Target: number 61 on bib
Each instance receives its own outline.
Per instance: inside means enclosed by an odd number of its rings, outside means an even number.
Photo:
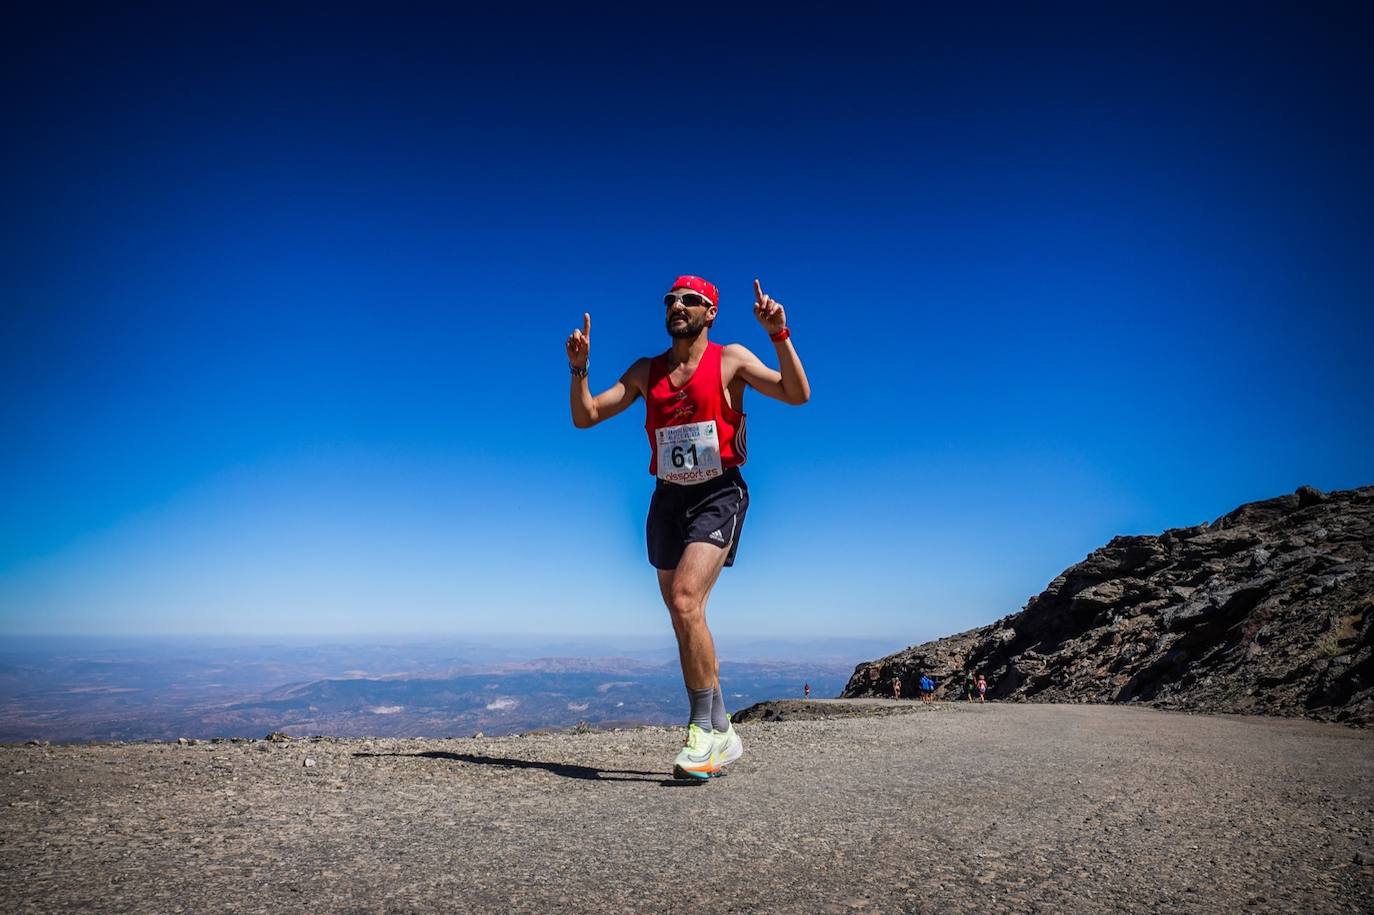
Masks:
[[[722,474],[717,425],[714,420],[674,426],[662,427],[655,430],[657,450],[657,477],[666,481],[681,484],[699,483]]]

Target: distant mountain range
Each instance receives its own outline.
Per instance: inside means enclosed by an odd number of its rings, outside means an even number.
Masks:
[[[41,640],[21,640],[0,652],[0,742],[256,737],[278,730],[294,736],[468,736],[479,731],[491,735],[588,725],[600,727],[681,722],[686,706],[675,647],[657,640],[630,647],[618,657],[557,656],[529,657],[532,648],[588,648],[586,641],[497,645],[451,640],[388,643],[233,640]],[[736,656],[749,658],[721,662],[722,685],[735,709],[765,699],[799,696],[804,682],[818,695],[836,695],[852,668],[855,649],[883,644],[874,640],[775,642],[743,641]]]
[[[982,673],[990,680],[990,698],[1050,702],[1140,702],[1166,708],[1311,717],[1363,725],[1374,725],[1374,488],[1323,493],[1306,486],[1289,495],[1244,505],[1211,523],[1144,536],[1119,536],[1058,576],[1021,611],[991,625],[921,644],[858,666],[843,692],[845,696],[890,695],[894,677],[911,696],[922,674],[934,675],[946,696],[959,694],[965,673]]]

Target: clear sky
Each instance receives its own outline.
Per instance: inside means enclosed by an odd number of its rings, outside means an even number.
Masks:
[[[1193,524],[1307,483],[1327,490],[1374,483],[1371,24],[1360,5],[1323,4],[1308,14],[1103,12],[1091,4],[959,15],[859,4],[603,16],[526,5],[502,17],[378,5],[368,14],[177,5],[159,11],[10,14],[6,30],[0,364],[0,633],[661,633],[668,627],[642,541],[650,483],[642,407],[587,432],[569,423],[563,338],[592,312],[592,387],[605,388],[634,358],[666,347],[661,296],[673,275],[699,273],[723,289],[714,338],[774,357],[749,308],[753,277],[784,304],[814,392],[803,408],[749,397],[751,509],[737,567],[724,575],[709,612],[718,634],[936,637],[1004,616],[1109,537]]]

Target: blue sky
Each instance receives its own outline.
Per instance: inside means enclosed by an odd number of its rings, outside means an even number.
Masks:
[[[661,292],[682,271],[708,276],[724,294],[714,337],[773,356],[748,307],[753,277],[784,303],[814,391],[804,408],[749,398],[751,509],[738,565],[722,579],[709,612],[718,635],[932,637],[1002,617],[1110,536],[1192,524],[1307,483],[1326,489],[1374,484],[1371,331],[1370,21],[1354,4],[1292,14],[1104,13],[1083,5],[958,15],[862,5],[597,17],[526,6],[502,18],[437,11],[106,11],[20,19],[6,37],[6,149],[0,383],[0,633],[661,633],[667,625],[641,539],[649,492],[642,408],[588,432],[570,426],[562,338],[591,311],[593,387],[605,387],[636,357],[664,348]]]

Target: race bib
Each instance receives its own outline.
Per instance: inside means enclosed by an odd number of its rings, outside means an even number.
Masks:
[[[710,421],[665,427],[655,430],[657,449],[657,477],[666,481],[679,484],[695,484],[722,475],[722,467],[716,421]]]

